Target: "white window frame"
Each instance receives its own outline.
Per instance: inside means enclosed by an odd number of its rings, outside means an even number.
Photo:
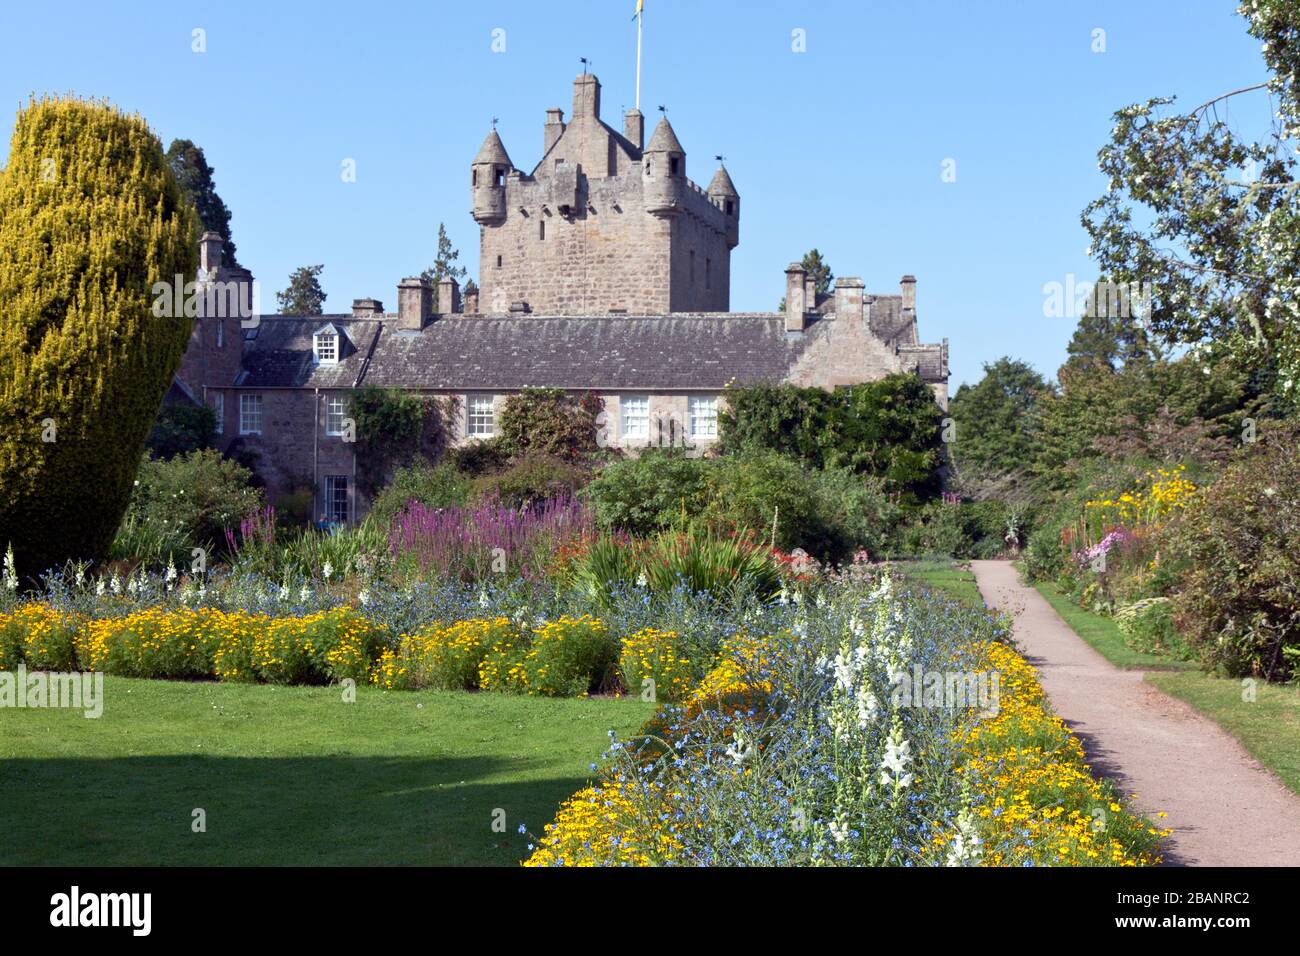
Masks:
[[[318,364],[330,366],[338,364],[340,359],[341,343],[341,335],[333,328],[319,331],[313,335],[313,351],[315,360]],[[328,351],[326,347],[328,342]]]
[[[467,395],[466,400],[466,436],[472,438],[490,438],[496,436],[495,395]],[[486,407],[486,414],[482,411]]]
[[[239,435],[262,435],[263,395],[254,393],[241,393],[239,403]]]
[[[689,437],[693,439],[715,439],[718,433],[717,429],[718,419],[718,396],[689,396],[688,401],[688,425]]]
[[[342,396],[325,395],[324,399],[325,407],[324,417],[325,435],[330,436],[340,436],[344,434],[345,424],[348,412],[348,405],[346,397]]]
[[[326,475],[324,482],[324,503],[323,513],[326,520],[340,522],[345,524],[350,523],[351,509],[350,482],[350,475]],[[340,502],[340,492],[342,496],[342,517],[339,517],[335,509]],[[338,487],[341,481],[342,487]]]
[[[214,414],[216,435],[224,435],[224,392],[215,392],[211,394],[211,408]]]
[[[620,397],[620,436],[624,441],[641,440],[650,440],[650,395],[627,395]]]

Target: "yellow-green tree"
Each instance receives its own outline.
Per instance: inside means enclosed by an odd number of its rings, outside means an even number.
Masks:
[[[158,140],[141,117],[125,114],[109,104],[72,98],[32,100],[18,115],[6,168],[0,172],[0,547],[12,542],[20,575],[28,578],[70,558],[98,559],[106,552],[127,504],[145,440],[188,339],[191,321],[183,315],[154,315],[155,291],[154,284],[193,276],[196,268],[196,216],[173,178]]]

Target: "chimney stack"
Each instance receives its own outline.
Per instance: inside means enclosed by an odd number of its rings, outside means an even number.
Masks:
[[[850,325],[861,325],[864,317],[864,284],[861,279],[854,277],[842,277],[836,280],[834,291],[837,320]]]
[[[214,231],[205,231],[199,241],[200,262],[199,266],[204,277],[208,279],[214,279],[221,267],[223,237]]]
[[[459,311],[460,301],[460,294],[459,285],[456,280],[450,277],[445,277],[439,281],[437,291],[438,296],[437,311],[438,315],[451,315]]]
[[[479,292],[476,287],[465,292],[464,299],[464,310],[465,314],[475,315],[479,314]]]
[[[910,312],[915,313],[916,305],[916,280],[915,276],[909,274],[902,277],[900,281],[900,292],[902,301],[901,306],[904,312]]]
[[[383,305],[379,300],[371,298],[359,298],[352,301],[352,318],[374,318],[383,316]]]
[[[805,297],[806,311],[811,312],[815,312],[817,307],[816,294],[816,278],[810,274],[805,277]]]
[[[563,109],[553,108],[546,111],[547,120],[544,127],[544,145],[543,156],[548,152],[563,133],[566,127],[563,121]]]
[[[806,293],[808,276],[805,267],[799,262],[792,262],[786,271],[787,285],[785,312],[785,332],[803,332],[805,327],[807,309]]]
[[[644,149],[644,116],[637,108],[626,111],[624,136],[639,150]]]
[[[572,117],[575,121],[580,117],[587,116],[598,119],[600,111],[600,84],[594,74],[585,73],[575,78]]]
[[[432,304],[433,291],[425,279],[417,277],[407,277],[400,282],[398,288],[398,329],[420,331],[432,317]]]

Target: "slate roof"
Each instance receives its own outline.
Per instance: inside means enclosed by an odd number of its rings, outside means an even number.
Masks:
[[[719,390],[733,379],[738,383],[781,379],[810,342],[811,334],[787,336],[782,315],[761,313],[679,313],[663,316],[438,318],[419,333],[388,328],[381,335],[364,383],[428,389],[486,388],[505,390],[532,387],[623,389]]]
[[[531,315],[515,317],[437,317],[418,332],[398,329],[396,317],[356,319],[349,316],[266,316],[244,344],[243,371],[234,385],[252,388],[349,388],[363,385],[449,391],[471,389],[510,391],[528,387],[609,390],[719,391],[730,382],[783,381],[806,350],[834,328],[834,315],[815,316],[803,334],[787,333],[780,313],[676,313],[658,316],[563,317]],[[349,340],[339,363],[331,367],[313,362],[313,333],[331,323]],[[922,375],[942,376],[938,346],[912,346],[901,340],[904,363],[919,363]]]
[[[380,319],[355,319],[347,315],[301,316],[263,316],[255,330],[245,330],[243,368],[234,385],[248,387],[273,387],[342,388],[353,387],[359,380],[372,345],[384,324]],[[334,365],[319,365],[314,362],[313,334],[329,323],[345,336],[339,362]]]

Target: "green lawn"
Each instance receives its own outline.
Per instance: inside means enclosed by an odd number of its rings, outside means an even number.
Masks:
[[[1185,702],[1220,725],[1241,742],[1248,752],[1271,770],[1293,791],[1300,793],[1300,689],[1257,681],[1254,687],[1256,700],[1244,701],[1242,680],[1218,678],[1197,672],[1180,673],[1148,673],[1145,679],[1160,690]]]
[[[904,577],[944,593],[953,598],[980,609],[985,605],[974,576],[968,567],[961,567],[954,561],[917,560],[900,562],[896,565]]]
[[[1078,635],[1114,665],[1123,669],[1167,670],[1176,671],[1195,670],[1197,664],[1137,651],[1126,645],[1121,631],[1112,619],[1081,608],[1052,583],[1039,581],[1034,585],[1039,592]]]
[[[625,737],[650,717],[654,706],[637,700],[557,700],[489,694],[358,690],[356,703],[344,703],[339,689],[172,682],[106,677],[104,714],[96,720],[71,711],[0,709],[0,864],[99,865],[183,864],[310,865],[513,865],[526,853],[527,838],[516,832],[522,822],[539,834],[562,801],[582,786],[607,745],[610,728]],[[206,810],[206,833],[192,833],[192,811]],[[504,810],[506,833],[492,831],[495,811]]]

